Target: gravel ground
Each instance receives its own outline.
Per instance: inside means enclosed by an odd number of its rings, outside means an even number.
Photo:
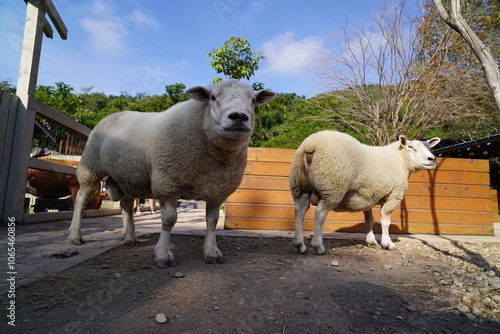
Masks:
[[[222,236],[218,238],[218,244],[226,259],[226,263],[214,265],[204,263],[201,249],[204,237],[189,235],[172,235],[173,251],[178,262],[178,267],[161,269],[155,267],[152,255],[158,234],[152,233],[141,236],[139,247],[120,246],[68,269],[19,288],[16,294],[16,327],[0,328],[1,333],[318,333],[500,333],[500,243],[399,241],[394,252],[366,246],[361,240],[325,238],[326,255],[297,254],[290,237],[246,237]],[[62,257],[53,261],[68,261]],[[2,302],[3,313],[7,306]]]

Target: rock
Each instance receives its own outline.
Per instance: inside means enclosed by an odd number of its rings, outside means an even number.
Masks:
[[[101,269],[109,269],[111,267],[110,264],[105,263],[105,265],[104,263],[101,267]]]
[[[470,312],[470,308],[467,306],[463,304],[459,304],[457,307],[457,309],[460,313],[465,314],[471,313]]]
[[[417,308],[415,306],[409,305],[407,307],[406,305],[406,310],[410,312],[416,312],[417,310]]]
[[[468,313],[464,315],[466,316],[464,317],[468,318],[468,319],[473,321],[476,320],[476,316],[471,313]]]
[[[339,261],[337,260],[332,260],[330,264],[332,266],[339,266]]]
[[[482,299],[481,302],[483,305],[487,306],[491,306],[492,304],[492,299],[488,297],[486,297]]]
[[[116,273],[114,274],[115,278],[119,279],[123,277],[124,276],[120,273]]]
[[[185,274],[181,272],[174,272],[171,276],[171,277],[176,278],[184,278],[185,276]]]
[[[484,309],[482,306],[477,305],[472,308],[472,312],[471,313],[476,316],[481,316],[482,313]]]
[[[165,313],[158,313],[155,318],[156,322],[160,324],[164,324],[168,321],[165,315],[163,314]]]

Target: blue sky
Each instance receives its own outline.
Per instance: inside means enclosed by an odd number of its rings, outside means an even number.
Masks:
[[[143,91],[146,95],[163,94],[167,84],[182,83],[189,87],[209,84],[218,75],[211,67],[207,53],[222,46],[231,36],[248,38],[254,52],[262,50],[268,59],[260,62],[260,68],[249,82],[263,82],[268,88],[280,93],[296,93],[300,95],[312,96],[321,91],[320,79],[311,69],[311,63],[318,51],[328,47],[332,42],[328,35],[338,30],[348,19],[350,23],[360,23],[368,21],[376,6],[377,0],[340,1],[324,0],[311,1],[285,0],[248,1],[244,0],[188,0],[184,1],[158,0],[52,0],[68,29],[68,40],[62,40],[54,29],[55,39],[44,38],[38,80],[38,85],[53,85],[57,80],[72,85],[78,93],[82,87],[93,86],[93,92],[117,95],[124,91],[132,95]],[[26,10],[24,0],[0,0],[0,34],[2,49],[0,53],[0,80],[10,79],[13,85],[17,85],[17,78]]]

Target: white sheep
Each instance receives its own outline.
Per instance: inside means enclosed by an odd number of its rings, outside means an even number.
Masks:
[[[253,131],[255,116],[254,107],[270,102],[277,94],[268,90],[254,91],[250,86],[237,80],[230,80],[206,87],[196,86],[185,91],[193,99],[178,104],[163,112],[155,113],[144,113],[125,111],[107,116],[91,132],[77,170],[78,179],[81,187],[77,196],[73,218],[69,230],[69,241],[74,244],[82,244],[81,225],[83,208],[101,180],[106,177],[109,196],[113,200],[121,202],[124,230],[124,242],[133,246],[137,243],[133,219],[134,198],[156,198],[160,201],[162,228],[159,240],[155,248],[156,266],[163,267],[175,265],[174,256],[169,248],[170,233],[177,220],[177,201],[181,198],[206,201],[207,232],[203,248],[206,261],[212,263],[223,262],[223,257],[216,244],[215,228],[219,217],[219,208],[228,196],[236,190],[240,183],[246,165],[248,143]]]
[[[381,204],[381,222],[382,230],[381,247],[385,249],[396,249],[389,235],[390,215],[398,207],[406,192],[410,173],[423,169],[434,169],[437,165],[435,156],[428,150],[440,142],[440,138],[433,138],[428,141],[410,141],[401,135],[398,141],[382,147],[364,145],[350,135],[334,131],[321,131],[307,137],[297,150],[292,163],[289,180],[291,192],[295,202],[295,233],[294,244],[300,253],[306,252],[303,235],[302,226],[305,214],[311,204],[317,205],[314,220],[314,234],[311,244],[317,254],[325,254],[325,248],[323,244],[322,230],[328,211],[363,212],[367,229],[366,243],[373,246],[377,245],[373,230],[374,219],[371,209],[376,205]]]

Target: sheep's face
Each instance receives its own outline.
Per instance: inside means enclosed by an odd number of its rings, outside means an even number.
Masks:
[[[276,95],[274,92],[267,90],[254,91],[250,86],[237,80],[230,80],[206,87],[197,86],[189,89],[185,92],[195,100],[208,103],[210,110],[210,114],[213,126],[218,135],[225,138],[238,139],[250,138],[253,131],[255,118],[254,107],[270,102]]]
[[[407,150],[413,167],[418,170],[423,169],[433,169],[437,167],[436,157],[430,152],[430,148],[436,145],[440,142],[440,138],[433,138],[427,141],[417,141],[419,140],[411,141],[407,140],[405,136],[400,136],[400,140],[401,148]]]

